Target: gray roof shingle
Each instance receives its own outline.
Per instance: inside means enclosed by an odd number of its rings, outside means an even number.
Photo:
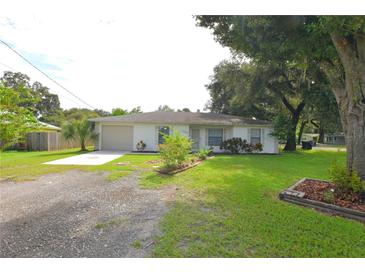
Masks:
[[[166,124],[178,124],[201,125],[224,125],[228,126],[237,125],[271,125],[271,122],[256,119],[230,115],[213,113],[193,112],[169,112],[158,111],[154,112],[148,112],[142,113],[130,114],[119,116],[113,116],[94,118],[88,120],[98,122],[106,122],[129,123],[143,123]]]

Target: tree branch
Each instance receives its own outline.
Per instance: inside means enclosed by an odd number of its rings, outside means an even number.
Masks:
[[[311,124],[318,128],[319,128],[319,124],[317,124],[314,120],[313,118],[310,122],[311,122]]]
[[[296,110],[289,102],[283,94],[281,94],[281,99],[283,103],[291,113],[295,113],[296,111]]]
[[[337,102],[339,102],[341,98],[345,96],[345,80],[343,74],[343,68],[340,64],[336,65],[336,64],[328,60],[327,61],[323,61],[320,63],[320,67],[327,77],[330,83],[336,97]]]

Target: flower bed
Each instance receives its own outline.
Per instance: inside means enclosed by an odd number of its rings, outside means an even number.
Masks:
[[[290,202],[317,209],[328,213],[358,220],[365,222],[365,207],[364,198],[359,194],[354,193],[350,195],[339,196],[333,195],[330,200],[327,194],[336,192],[336,185],[327,181],[307,178],[303,178],[295,184],[279,194],[280,199]]]

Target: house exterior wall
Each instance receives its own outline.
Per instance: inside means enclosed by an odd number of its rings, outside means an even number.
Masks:
[[[156,125],[144,124],[136,124],[134,127],[134,149],[136,149],[136,146],[139,141],[143,141],[146,145],[145,151],[157,151],[158,149],[157,142]]]
[[[254,127],[240,126],[235,127],[229,126],[216,126],[184,125],[148,124],[134,124],[133,127],[133,149],[136,150],[136,146],[139,141],[143,141],[146,145],[145,151],[158,151],[158,130],[160,126],[170,126],[170,132],[178,131],[185,136],[191,137],[192,128],[199,129],[199,149],[209,149],[208,140],[208,128],[223,128],[223,140],[229,139],[233,137],[239,137],[248,141],[250,140],[250,128],[261,128],[261,141],[263,145],[263,149],[262,153],[278,153],[278,142],[276,138],[270,135],[273,128],[253,126]],[[99,137],[94,148],[101,149],[101,129],[103,124],[112,124],[110,123],[97,123],[95,125],[95,132],[99,134]],[[218,153],[223,152],[218,146],[214,146],[213,151]],[[127,124],[118,124],[122,126]]]
[[[273,153],[278,154],[279,152],[279,146],[278,139],[270,134],[274,133],[272,128],[264,128],[263,131],[263,153]]]

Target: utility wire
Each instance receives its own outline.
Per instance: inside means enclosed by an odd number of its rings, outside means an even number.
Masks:
[[[8,68],[9,69],[13,71],[15,71],[12,67],[1,62],[0,61],[0,65],[1,65]]]
[[[66,88],[55,80],[53,79],[44,72],[34,65],[26,58],[23,56],[8,44],[4,41],[1,38],[0,41],[2,43],[17,55],[26,62],[41,73],[50,80],[56,84],[64,90],[73,96],[86,105],[92,109],[96,109],[93,107],[85,101]]]
[[[60,93],[58,94],[57,95],[77,105],[82,108],[83,107],[85,106],[83,105],[78,101],[75,101],[75,100],[68,97]],[[15,72],[19,71],[21,70],[16,70],[10,66],[5,64],[6,63],[0,62],[0,66],[2,66],[6,67],[12,71]]]

